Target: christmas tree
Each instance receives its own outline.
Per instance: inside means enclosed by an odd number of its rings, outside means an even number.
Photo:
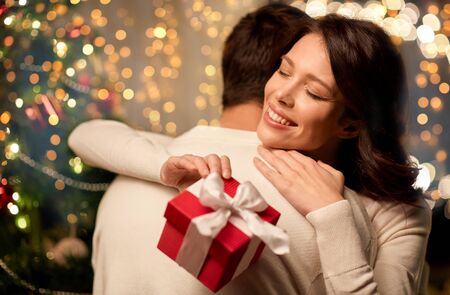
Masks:
[[[91,292],[92,272],[90,265],[90,243],[94,226],[96,209],[102,193],[111,179],[112,174],[86,167],[67,147],[67,137],[71,130],[81,122],[94,118],[110,118],[119,119],[116,95],[102,73],[108,69],[108,63],[102,62],[104,39],[96,34],[74,7],[75,1],[53,1],[37,2],[20,0],[3,3],[0,8],[0,73],[0,117],[0,147],[3,152],[0,157],[0,260],[0,293],[19,293],[26,289],[41,293],[47,293],[51,290]]]

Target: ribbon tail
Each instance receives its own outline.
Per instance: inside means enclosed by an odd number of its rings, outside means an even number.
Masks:
[[[245,220],[250,231],[261,239],[275,254],[280,255],[289,254],[289,237],[285,231],[269,223],[264,221],[256,214],[252,212],[244,210],[240,210],[241,217]]]
[[[198,276],[201,270],[210,248],[212,242],[214,238],[226,224],[231,213],[230,210],[224,209],[219,210],[194,218],[191,222],[186,233],[176,259],[177,262],[188,271],[195,276]]]
[[[195,226],[191,223],[188,228],[179,251],[176,258],[176,262],[181,266],[185,268],[190,273],[197,277],[202,269],[204,262],[208,254],[213,238],[206,236],[200,234]]]

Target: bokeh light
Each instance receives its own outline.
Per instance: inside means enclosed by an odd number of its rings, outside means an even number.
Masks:
[[[41,2],[7,0],[5,5],[11,8],[2,15],[0,62],[4,79],[1,85],[4,96],[0,119],[0,142],[4,156],[0,161],[2,172],[10,173],[12,177],[1,176],[2,182],[11,181],[18,190],[33,186],[46,188],[50,192],[23,193],[8,205],[8,216],[13,215],[15,225],[25,233],[36,227],[23,204],[44,208],[54,194],[62,204],[57,209],[69,224],[63,226],[76,226],[78,235],[89,236],[89,226],[93,226],[93,197],[89,199],[89,205],[81,209],[79,198],[87,188],[92,188],[93,167],[85,166],[80,158],[68,153],[67,139],[71,129],[81,122],[94,119],[111,119],[123,121],[134,128],[175,136],[182,133],[195,125],[220,126],[222,84],[221,61],[223,43],[240,17],[263,3],[259,1],[247,0],[208,1],[200,0],[184,2],[157,0],[149,1],[144,8],[132,0],[124,4],[109,0],[87,1],[78,0]],[[428,189],[433,198],[438,199],[437,183],[449,169],[449,105],[448,101],[450,52],[450,4],[435,2],[413,4],[407,0],[353,1],[297,0],[293,4],[315,18],[333,12],[349,17],[371,21],[380,26],[387,32],[403,54],[408,71],[410,127],[405,140],[410,150],[422,160],[423,171],[418,180],[420,187]],[[7,170],[18,164],[35,173],[36,183]],[[27,140],[39,134],[39,139]],[[46,196],[35,202],[42,193]],[[21,136],[27,132],[32,136]]]

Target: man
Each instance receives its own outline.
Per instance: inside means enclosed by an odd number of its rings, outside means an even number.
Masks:
[[[281,4],[264,6],[240,20],[226,42],[222,62],[224,85],[223,102],[224,110],[220,120],[221,127],[198,126],[167,144],[166,149],[170,155],[179,155],[190,153],[202,156],[210,154],[226,154],[231,160],[234,177],[241,182],[249,180],[260,190],[267,201],[282,214],[278,225],[289,233],[291,253],[283,256],[277,256],[266,249],[257,263],[220,290],[218,294],[320,294],[325,292],[314,229],[275,189],[263,176],[258,173],[252,162],[259,142],[254,131],[260,118],[264,86],[278,65],[280,57],[298,38],[291,38],[301,33],[301,28],[310,19],[297,9]],[[140,135],[123,124],[109,121],[92,121],[78,126],[69,139],[69,146],[87,163],[136,178],[117,177],[100,203],[94,239],[93,265],[95,270],[94,293],[121,294],[210,294],[210,291],[156,248],[165,221],[163,215],[168,200],[177,194],[175,190],[135,179],[159,181],[160,167],[167,158],[165,150],[149,135]],[[371,237],[363,232],[370,233],[369,226],[365,224],[361,234],[369,252]]]

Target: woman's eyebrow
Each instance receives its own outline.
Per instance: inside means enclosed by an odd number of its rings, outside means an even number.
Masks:
[[[295,65],[291,58],[290,58],[286,55],[284,55],[280,58],[283,60],[284,60],[294,68],[295,68]]]
[[[334,93],[333,89],[324,81],[317,76],[311,73],[307,74],[307,76],[308,78],[315,81],[320,84],[328,90],[331,95],[335,94]]]

